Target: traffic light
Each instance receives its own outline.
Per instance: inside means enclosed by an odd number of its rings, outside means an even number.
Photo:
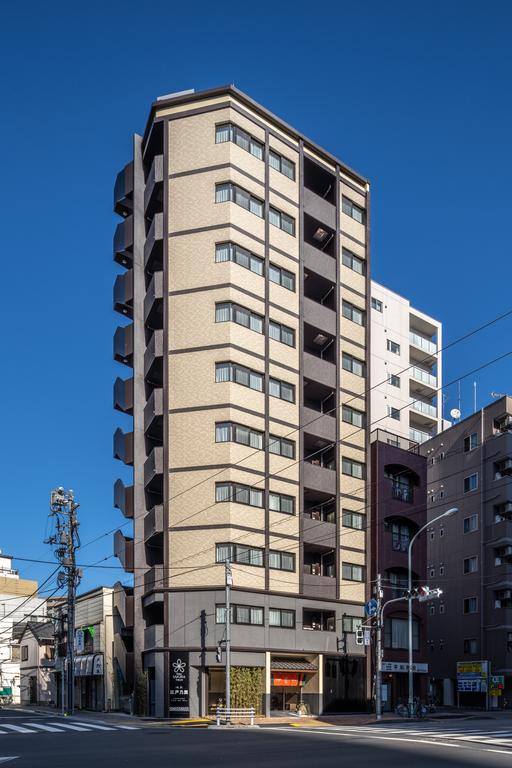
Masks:
[[[362,628],[358,628],[356,631],[355,635],[355,639],[356,645],[361,646],[364,644],[364,633]]]
[[[347,635],[346,631],[343,631],[343,633],[342,638],[337,638],[337,651],[340,653],[346,654],[347,652]]]
[[[431,596],[430,595],[430,588],[427,586],[421,586],[416,590],[418,599],[421,602],[429,600]]]

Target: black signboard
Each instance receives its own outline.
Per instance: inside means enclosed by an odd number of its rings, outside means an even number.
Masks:
[[[189,652],[182,652],[170,651],[169,656],[169,713],[170,717],[189,717],[190,713],[189,696]]]

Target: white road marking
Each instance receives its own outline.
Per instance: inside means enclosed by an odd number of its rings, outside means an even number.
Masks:
[[[101,725],[94,723],[90,721],[82,721],[73,719],[73,723],[90,728],[105,731],[111,731],[116,730],[114,727]]]
[[[138,730],[141,728],[134,726],[120,725],[116,725],[116,728],[126,730]]]
[[[28,726],[45,731],[56,733],[63,733],[63,731],[58,728],[40,723],[34,723],[36,722],[32,723],[25,723],[22,725]]]
[[[32,734],[36,732],[28,728],[20,726],[18,726],[10,724],[2,723],[2,728],[15,731],[16,732],[28,734]]]
[[[59,727],[76,731],[86,732],[90,732],[88,728],[85,728],[81,726],[76,725],[76,726],[66,722],[67,723],[61,722],[63,723],[59,723]]]
[[[14,760],[14,759],[18,759],[19,756],[3,756],[5,757],[0,757],[0,763],[3,763]]]

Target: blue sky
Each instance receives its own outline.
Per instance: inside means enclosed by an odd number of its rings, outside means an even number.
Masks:
[[[86,542],[124,521],[112,505],[112,483],[121,471],[112,458],[112,433],[123,420],[112,409],[112,385],[119,367],[111,361],[112,336],[117,320],[112,311],[112,286],[116,270],[110,252],[116,218],[110,209],[115,174],[129,158],[132,132],[142,132],[151,101],[158,95],[187,88],[201,89],[231,82],[371,179],[373,276],[443,321],[446,343],[511,307],[509,245],[512,114],[510,33],[512,5],[506,2],[377,2],[261,3],[239,10],[232,4],[189,2],[184,12],[161,0],[77,4],[51,1],[45,4],[4,2],[0,32],[0,63],[3,74],[2,175],[0,202],[2,233],[1,329],[4,364],[0,385],[4,410],[1,434],[0,545],[4,552],[31,558],[53,559],[44,539],[50,488],[60,484],[74,488],[79,499],[82,541]],[[446,383],[510,349],[511,319],[445,353]],[[511,358],[476,375],[479,406],[489,401],[491,391],[510,392]],[[93,562],[112,553],[112,537],[104,537],[83,551],[81,562]],[[83,587],[115,581],[123,571],[85,571]],[[44,579],[53,568],[17,563],[27,577]],[[463,412],[471,412],[474,376],[462,382]],[[447,388],[447,408],[457,405],[457,387]]]

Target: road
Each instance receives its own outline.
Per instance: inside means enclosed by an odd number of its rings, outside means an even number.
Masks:
[[[408,767],[414,760],[414,768],[431,768],[434,760],[437,768],[462,768],[466,766],[510,766],[512,762],[512,720],[480,720],[387,724],[363,727],[355,726],[311,727],[300,725],[249,729],[173,728],[163,726],[134,724],[129,720],[106,717],[102,720],[83,715],[65,719],[47,714],[0,710],[0,765],[24,768],[118,768],[125,766],[132,768],[244,768],[312,768],[342,764],[346,768],[396,768],[398,762]]]

